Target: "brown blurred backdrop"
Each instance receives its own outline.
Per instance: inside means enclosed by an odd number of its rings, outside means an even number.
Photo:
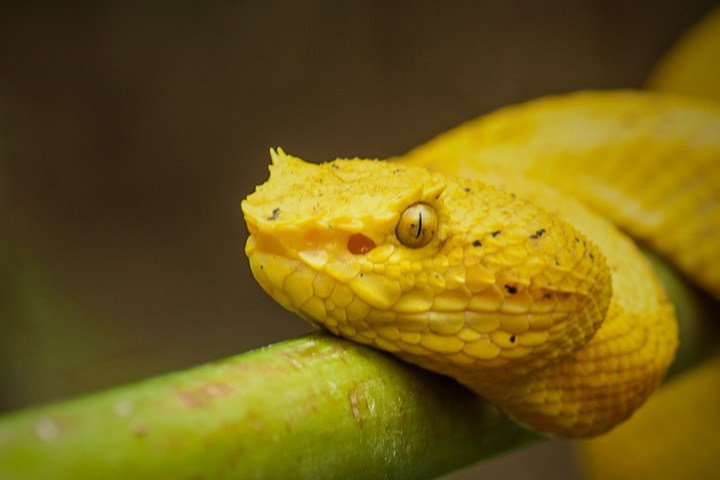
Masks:
[[[267,148],[282,145],[287,151],[315,162],[342,156],[384,157],[401,153],[460,122],[501,106],[544,95],[590,88],[640,87],[655,63],[682,32],[718,3],[711,0],[503,2],[362,1],[342,6],[337,2],[318,0],[306,2],[101,2],[97,5],[7,4],[0,6],[0,285],[0,412],[77,395],[218,359],[310,331],[310,327],[269,300],[253,281],[242,252],[246,231],[237,205],[266,176]],[[513,478],[576,478],[564,443],[550,442],[464,473]]]

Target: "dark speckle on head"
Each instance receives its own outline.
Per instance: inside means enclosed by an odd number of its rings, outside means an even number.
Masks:
[[[502,231],[498,230],[491,233],[492,238],[493,237],[496,237],[500,235]]]
[[[273,209],[271,216],[270,216],[266,219],[270,221],[276,220],[279,216],[280,212],[280,208],[278,207],[277,207]]]
[[[530,238],[537,239],[543,236],[545,233],[546,232],[544,228],[540,228],[542,229],[537,230],[534,234],[530,235]]]
[[[331,164],[331,165],[331,169],[332,168],[339,171],[340,167],[338,164],[334,163]]]
[[[517,288],[514,286],[509,285],[505,285],[505,288],[509,294],[516,294],[517,292]]]
[[[482,245],[481,241],[476,239],[472,243],[473,247],[481,247]]]

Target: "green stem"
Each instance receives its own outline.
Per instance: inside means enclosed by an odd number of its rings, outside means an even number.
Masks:
[[[37,478],[193,478],[431,478],[540,438],[513,423],[493,407],[449,379],[416,369],[377,351],[320,333],[284,342],[218,362],[68,402],[0,417],[0,478],[24,479]],[[684,331],[699,331],[703,316],[704,297],[678,282],[669,284],[672,298],[689,306],[679,309]],[[714,341],[704,333],[690,340],[691,349],[681,355],[678,364],[685,369],[702,359],[688,353]]]
[[[381,353],[322,333],[280,343],[223,361],[59,405],[12,415],[0,421],[0,471],[3,478],[274,478],[429,478],[523,443],[535,437],[511,422],[494,408],[450,380],[410,367]]]

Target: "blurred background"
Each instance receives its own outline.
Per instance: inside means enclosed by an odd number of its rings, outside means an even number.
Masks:
[[[687,29],[717,4],[716,0],[501,2],[362,1],[342,6],[336,2],[317,0],[304,2],[101,2],[91,5],[3,3],[0,14],[0,413],[79,395],[208,362],[309,332],[311,327],[273,303],[254,282],[243,253],[246,232],[238,203],[267,177],[268,149],[277,146],[313,162],[341,156],[384,157],[400,154],[459,123],[502,106],[541,96],[583,89],[639,87],[668,47]],[[501,478],[578,478],[567,444],[554,440],[447,477],[457,479],[491,474]]]

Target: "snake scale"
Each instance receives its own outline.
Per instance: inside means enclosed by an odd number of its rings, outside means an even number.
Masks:
[[[270,178],[241,203],[250,235],[245,246],[252,272],[264,290],[285,307],[337,335],[392,353],[401,359],[454,378],[492,402],[517,421],[538,432],[569,438],[602,434],[630,416],[659,385],[673,359],[678,342],[674,312],[649,265],[630,236],[657,251],[700,286],[720,299],[720,110],[715,104],[668,94],[628,91],[590,91],[544,98],[500,110],[457,127],[401,157],[384,160],[340,159],[316,165],[273,150]]]

